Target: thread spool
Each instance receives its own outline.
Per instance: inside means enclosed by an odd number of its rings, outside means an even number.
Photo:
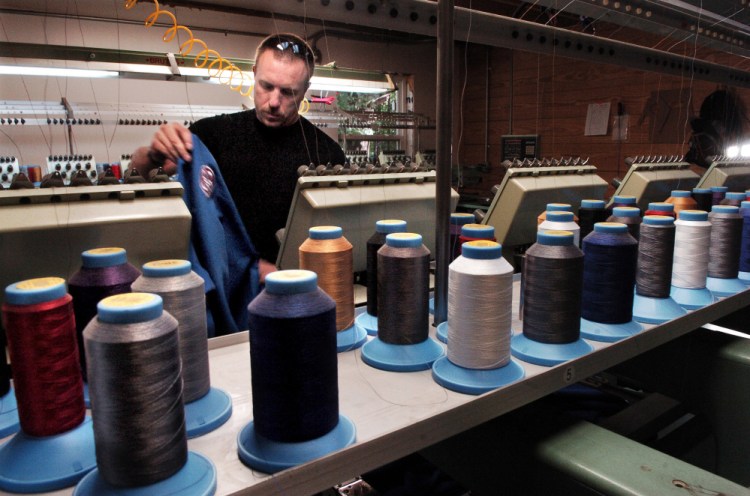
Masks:
[[[337,226],[317,226],[309,228],[309,237],[302,244],[299,249],[299,263],[300,269],[314,271],[318,276],[318,284],[336,303],[336,329],[340,334],[337,338],[339,351],[344,351],[360,347],[366,340],[366,332],[354,326],[353,247],[343,235],[342,229]]]
[[[561,211],[552,211],[547,213],[546,219],[538,226],[538,231],[558,231],[560,230],[573,232],[574,236],[574,244],[578,247],[580,244],[580,227],[575,223],[573,212]]]
[[[738,278],[742,239],[743,219],[739,212],[739,207],[732,205],[714,205],[708,216],[711,226],[708,269],[707,274],[706,286],[715,296],[730,296],[747,288]]]
[[[450,217],[449,232],[449,239],[451,250],[451,261],[460,255],[460,247],[459,238],[461,234],[461,229],[463,225],[469,224],[475,222],[475,218],[473,214],[465,213],[452,213]]]
[[[739,208],[741,204],[746,198],[745,193],[739,192],[726,192],[724,199],[721,200],[720,205],[726,205],[735,206]]]
[[[363,347],[362,358],[365,363],[374,367],[393,371],[409,371],[429,369],[434,361],[443,354],[443,347],[429,337],[429,313],[428,309],[429,291],[429,264],[430,252],[422,243],[422,236],[414,233],[394,233],[386,235],[386,243],[378,252],[378,336]]]
[[[593,230],[595,223],[606,221],[608,214],[606,208],[606,204],[603,200],[589,199],[583,199],[578,213],[579,219],[580,233],[580,237],[578,246],[581,247],[581,241]]]
[[[192,264],[186,260],[159,260],[146,263],[142,267],[142,275],[132,283],[132,291],[157,294],[162,298],[164,310],[174,317],[178,323],[179,346],[182,363],[183,395],[185,406],[186,428],[188,439],[211,431],[223,424],[231,416],[232,410],[231,398],[224,391],[211,387],[208,353],[207,328],[205,297],[205,285],[203,279],[192,271]]]
[[[87,381],[87,370],[86,359],[83,346],[83,331],[86,326],[96,315],[98,302],[106,297],[131,291],[131,284],[140,276],[140,271],[132,265],[128,263],[126,250],[118,247],[105,247],[86,250],[81,254],[82,266],[68,281],[69,292],[73,298],[73,306],[75,314],[76,330],[83,377]],[[88,407],[88,395],[86,390],[86,401]]]
[[[5,288],[5,302],[2,306],[2,320],[7,337],[16,394],[21,431],[0,448],[0,489],[15,492],[42,492],[63,488],[74,484],[95,466],[94,436],[90,419],[86,418],[71,296],[67,294],[64,280],[56,277],[23,280]]]
[[[725,196],[728,191],[728,187],[724,186],[711,186],[712,198],[712,205],[716,205],[721,203]]]
[[[710,211],[712,204],[712,192],[710,188],[694,188],[692,191],[692,197],[696,202],[696,210]]]
[[[496,241],[495,234],[495,229],[492,225],[475,224],[471,223],[462,226],[461,233],[459,237],[459,255],[461,252],[461,248],[464,243],[477,240],[483,240]]]
[[[511,343],[511,353],[515,357],[531,363],[548,366],[555,365],[590,352],[593,348],[580,338],[581,301],[583,269],[583,252],[573,244],[574,238],[573,233],[566,231],[537,232],[537,242],[527,250],[523,276],[525,280],[523,291],[524,304],[523,311],[523,333],[512,336]]]
[[[642,221],[640,214],[640,209],[636,207],[615,207],[612,212],[612,214],[607,220],[607,222],[625,224],[631,236],[637,241],[639,238],[640,225]]]
[[[741,250],[739,268],[739,273],[738,277],[746,284],[750,284],[750,201],[743,201],[739,212],[743,219],[743,225],[741,241]]]
[[[642,326],[632,320],[632,311],[638,249],[638,243],[629,233],[628,228],[625,224],[613,222],[596,223],[594,231],[583,240],[584,261],[581,334],[585,338],[601,341],[614,342],[642,331]],[[615,212],[620,209],[629,207],[616,207]]]
[[[697,202],[693,198],[690,192],[682,190],[673,190],[669,198],[664,202],[670,203],[674,205],[674,213],[678,216],[681,211],[686,210],[696,210],[698,207]]]
[[[547,212],[561,212],[559,211],[568,212],[572,212],[572,205],[567,203],[547,203],[544,211],[538,215],[537,220],[537,227],[547,218]],[[575,218],[575,222],[579,219]]]
[[[649,203],[648,208],[644,215],[644,216],[667,216],[676,219],[676,215],[674,211],[674,204],[666,202],[653,202]]]
[[[683,210],[678,214],[678,218],[675,222],[676,227],[672,276],[672,286],[670,295],[679,305],[688,310],[700,308],[714,302],[714,298],[710,291],[706,289],[711,226],[707,212],[696,210]]]
[[[318,285],[318,276],[309,270],[284,270],[269,274],[266,279],[265,288],[249,305],[250,357],[254,420],[243,428],[238,438],[238,454],[243,463],[253,468],[272,473],[317,458],[354,442],[355,430],[351,421],[339,413],[336,344],[336,304]]]
[[[614,195],[610,204],[607,209],[609,216],[613,215],[613,209],[617,207],[632,207],[637,208],[637,197],[630,195]]]
[[[633,305],[633,318],[639,322],[655,324],[662,323],[685,314],[687,312],[670,298],[675,232],[674,218],[669,216],[651,215],[646,215],[641,225],[636,272],[636,292]]]
[[[35,184],[35,186],[40,184],[42,180],[42,171],[41,166],[37,165],[25,165],[21,167],[22,172],[24,172],[30,181]]]
[[[183,402],[178,326],[178,321],[163,309],[163,300],[159,295],[148,293],[125,293],[104,298],[97,306],[97,316],[85,327],[84,338],[89,374],[97,458],[97,468],[79,483],[75,495],[86,496],[123,494],[127,489],[150,495],[187,494],[211,494],[215,488],[216,478],[214,465],[203,456],[188,452]]]
[[[486,240],[476,240],[465,243],[461,255],[449,267],[449,286],[447,321],[441,325],[446,324],[449,345],[447,357],[443,357],[435,361],[432,368],[433,378],[440,384],[450,389],[469,394],[480,394],[522,378],[524,374],[523,368],[511,360],[510,352],[513,267],[502,258],[502,248],[498,243]]]
[[[355,320],[356,324],[363,328],[369,335],[377,335],[377,252],[385,243],[385,239],[388,234],[395,232],[406,232],[406,221],[394,219],[376,221],[375,233],[367,240],[367,312],[359,315]]]

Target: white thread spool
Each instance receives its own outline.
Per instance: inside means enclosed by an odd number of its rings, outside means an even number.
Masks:
[[[512,286],[513,267],[502,257],[502,247],[496,242],[482,240],[466,242],[463,246],[462,255],[452,262],[449,268],[448,321],[448,359],[453,363],[462,367],[473,369],[492,369],[504,366],[510,361]]]
[[[564,211],[548,211],[546,213],[546,218],[538,227],[538,232],[559,231],[569,231],[573,233],[574,237],[574,244],[579,247],[580,243],[580,227],[575,221],[574,215],[572,212]]]
[[[688,289],[698,289],[705,288],[708,268],[711,228],[707,212],[698,210],[681,210],[678,218],[675,222],[676,230],[675,236],[674,257],[672,276],[672,286]]]

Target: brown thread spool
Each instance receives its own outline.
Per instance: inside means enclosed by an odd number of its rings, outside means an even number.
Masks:
[[[342,331],[352,326],[354,319],[353,257],[353,247],[343,235],[341,227],[333,226],[317,226],[309,229],[309,238],[302,243],[299,249],[299,264],[301,269],[310,270],[316,272],[318,276],[318,285],[324,291],[336,302],[336,325],[337,331]]]
[[[664,202],[674,204],[674,212],[677,217],[680,211],[685,210],[696,210],[698,206],[697,202],[692,196],[690,191],[674,190],[669,198]]]

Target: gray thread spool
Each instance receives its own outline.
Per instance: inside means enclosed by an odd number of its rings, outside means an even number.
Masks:
[[[401,345],[418,344],[428,339],[429,311],[429,262],[430,252],[422,243],[422,236],[412,233],[394,233],[386,235],[386,243],[378,252],[378,338],[385,343]]]
[[[164,480],[179,471],[187,462],[187,448],[177,325],[177,321],[162,308],[162,299],[157,295],[145,293],[126,293],[106,298],[99,303],[97,318],[92,319],[84,331],[84,344],[87,358],[98,471],[104,480],[115,486],[126,487],[145,486]]]
[[[708,276],[721,279],[733,279],[738,277],[742,237],[743,219],[739,212],[738,207],[729,205],[714,205],[708,216],[711,226],[710,242],[708,266]]]
[[[640,230],[640,235],[636,274],[636,294],[643,296],[657,298],[666,298],[670,296],[670,291],[674,250],[675,231],[674,220],[671,216],[648,215],[644,217]]]
[[[672,276],[672,285],[679,288],[692,289],[698,289],[705,288],[707,275],[710,240],[712,226],[708,219],[706,212],[695,210],[683,210],[678,213],[678,218],[675,222],[676,227]]]
[[[202,397],[208,393],[211,387],[208,354],[204,280],[192,271],[190,262],[185,260],[160,260],[146,263],[142,266],[143,274],[132,285],[132,291],[158,294],[162,297],[164,309],[177,319],[184,386],[183,398],[186,404]]]

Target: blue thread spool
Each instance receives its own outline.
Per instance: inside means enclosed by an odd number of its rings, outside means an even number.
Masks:
[[[251,467],[269,473],[273,473],[320,457],[353,443],[355,438],[354,426],[348,418],[339,414],[338,393],[335,302],[317,286],[317,274],[306,270],[285,270],[268,274],[265,289],[249,304],[250,355],[254,419],[244,427],[238,437],[238,453],[242,462]]]
[[[643,330],[642,326],[632,320],[632,313],[638,243],[628,232],[628,226],[620,223],[606,222],[596,224],[594,231],[583,240],[584,262],[581,335],[586,338],[599,341],[612,342],[628,337]]]
[[[526,281],[524,285],[523,332],[513,336],[511,340],[511,352],[514,357],[532,363],[545,366],[552,366],[576,358],[593,351],[593,347],[580,338],[580,308],[583,265],[583,254],[579,248],[573,244],[574,235],[568,231],[537,232],[537,242],[526,251],[526,260],[524,268],[524,277]]]
[[[377,321],[377,251],[384,245],[387,234],[398,232],[405,232],[407,227],[406,221],[394,219],[376,221],[376,231],[367,242],[367,311],[357,316],[354,323],[370,335],[376,335],[378,326]]]
[[[750,201],[742,201],[740,208],[740,213],[743,218],[743,223],[739,269],[738,277],[745,285],[750,285]]]
[[[686,314],[685,310],[670,297],[671,280],[673,260],[673,252],[675,233],[674,218],[669,216],[646,215],[641,226],[636,277],[636,291],[633,304],[633,318],[639,322],[657,324],[665,322]]]
[[[449,284],[448,320],[441,324],[449,335],[448,356],[439,358],[432,364],[432,375],[435,381],[449,389],[468,394],[480,394],[521,379],[524,375],[524,369],[510,358],[509,342],[511,333],[512,266],[503,259],[501,246],[494,241],[479,240],[467,242],[463,246],[462,255],[450,265]],[[486,295],[481,302],[472,299],[475,294]]]
[[[361,355],[364,362],[373,367],[385,370],[404,372],[429,369],[434,361],[444,354],[443,347],[429,336],[428,306],[429,294],[429,251],[422,243],[421,235],[413,233],[393,233],[386,236],[386,244],[378,252],[378,326],[378,336],[363,346]]]

